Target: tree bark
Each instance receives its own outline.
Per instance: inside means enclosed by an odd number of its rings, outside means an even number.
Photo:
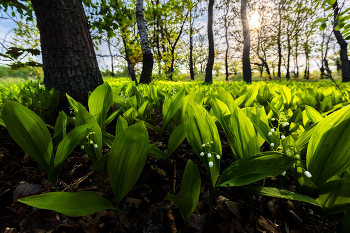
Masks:
[[[347,49],[348,45],[346,41],[344,39],[340,31],[336,31],[335,28],[338,24],[339,10],[338,6],[338,2],[337,1],[332,5],[334,12],[334,23],[333,32],[335,36],[340,47],[340,57],[342,65],[342,81],[345,82],[349,82],[350,80],[350,63],[348,58]]]
[[[143,4],[143,0],[137,0],[136,3],[136,14],[137,24],[141,42],[141,47],[143,55],[143,66],[140,79],[140,83],[149,84],[151,80],[153,65],[153,56],[152,51],[150,47],[145,19],[143,9],[144,11]]]
[[[214,62],[214,45],[213,26],[213,12],[214,0],[209,0],[208,13],[208,31],[209,49],[209,53],[207,65],[206,69],[205,82],[210,83],[212,83],[212,73]]]
[[[278,78],[281,78],[281,74],[282,56],[282,50],[281,39],[282,21],[282,7],[280,2],[279,6],[279,10],[278,8],[279,14],[279,18],[278,33],[277,37],[278,53],[278,75],[277,73]]]
[[[286,75],[286,79],[289,80],[290,80],[290,61],[291,51],[290,36],[291,35],[287,34],[287,52],[288,50],[287,57],[287,62]]]
[[[228,29],[227,14],[225,16],[225,34],[226,44],[225,61],[225,65],[226,77],[226,81],[228,81],[229,74],[228,69],[228,58],[229,46],[228,33]]]
[[[99,69],[86,17],[81,0],[63,0],[59,1],[41,0],[32,0],[32,5],[36,15],[37,23],[40,33],[44,75],[45,75],[44,83],[47,91],[53,88],[60,94],[60,109],[68,109],[68,102],[65,95],[67,94],[87,107],[88,99],[88,93],[103,83],[102,77]]]
[[[111,49],[110,42],[109,38],[107,41],[107,42],[110,55],[111,59],[111,76],[114,77],[115,76],[114,71],[113,56]]]
[[[243,30],[244,39],[243,58],[243,80],[247,82],[247,83],[251,83],[251,76],[252,76],[250,60],[250,40],[249,23],[246,9],[247,5],[247,0],[241,0],[241,14]]]

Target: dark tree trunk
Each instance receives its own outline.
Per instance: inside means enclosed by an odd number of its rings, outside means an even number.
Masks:
[[[114,68],[113,59],[113,55],[111,49],[110,40],[107,40],[108,46],[109,51],[111,59],[111,76],[114,77],[115,76],[114,73]]]
[[[298,50],[299,44],[298,35],[296,35],[296,46],[295,57],[296,73],[296,77],[299,78],[299,73],[298,58],[299,54],[298,53],[299,51]]]
[[[287,35],[287,47],[288,45],[287,49],[288,51],[287,56],[287,60],[286,75],[286,79],[289,80],[290,80],[290,60],[291,52],[290,37],[291,36]]]
[[[152,51],[150,47],[145,19],[143,9],[144,11],[143,4],[143,0],[137,0],[136,3],[136,14],[137,24],[141,42],[141,47],[143,55],[143,66],[140,79],[140,83],[149,84],[151,80],[153,65],[153,56]]]
[[[252,76],[250,60],[250,39],[249,24],[246,7],[247,9],[247,0],[241,0],[241,15],[243,30],[244,39],[243,58],[243,80],[247,82],[247,83],[251,83],[251,76]]]
[[[337,1],[333,4],[334,16],[334,25],[333,32],[335,36],[340,47],[340,56],[342,67],[342,81],[345,82],[349,82],[350,80],[350,63],[348,58],[347,49],[348,45],[346,41],[344,39],[340,31],[336,31],[335,28],[338,24],[339,10]]]
[[[66,93],[86,106],[88,102],[88,93],[103,83],[102,77],[99,69],[87,21],[81,0],[63,0],[59,1],[39,0],[31,0],[36,15],[38,28],[39,28],[44,68],[43,69],[45,77],[44,82],[47,91],[53,88],[60,94],[60,105],[62,109],[68,109],[68,104],[66,97]]]
[[[125,60],[127,61],[129,74],[130,74],[132,81],[134,81],[137,87],[138,84],[134,70],[134,68],[130,59],[129,54],[129,50],[128,50],[126,41],[123,35],[122,36],[122,40],[124,45],[125,55]]]
[[[229,72],[228,71],[228,57],[229,47],[228,32],[228,28],[227,15],[225,15],[225,33],[226,45],[225,60],[225,65],[226,77],[226,81],[228,81]]]
[[[194,80],[194,76],[193,59],[193,29],[192,14],[192,10],[190,13],[190,55],[189,62],[190,70],[190,74],[191,80]]]
[[[212,83],[212,73],[214,62],[214,45],[213,26],[213,12],[214,0],[209,0],[208,13],[208,30],[209,48],[209,55],[206,69],[205,82],[210,83]]]
[[[279,6],[279,18],[278,33],[277,37],[278,53],[278,75],[277,73],[278,78],[281,78],[281,73],[282,57],[282,51],[281,38],[282,22],[282,14],[281,3]]]

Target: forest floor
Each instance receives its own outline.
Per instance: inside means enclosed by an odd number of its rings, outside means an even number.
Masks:
[[[221,188],[215,193],[216,200],[214,214],[209,222],[209,197],[210,181],[205,169],[189,144],[185,141],[174,153],[170,160],[148,158],[140,178],[130,193],[122,201],[120,205],[123,227],[126,232],[158,233],[193,232],[200,233],[204,232],[225,233],[245,232],[249,233],[260,232],[276,233],[281,232],[297,233],[302,232],[317,232],[321,220],[322,210],[315,206],[311,206],[307,220],[306,228],[302,228],[302,215],[303,205],[297,202],[266,197],[252,196],[241,187]],[[32,159],[8,137],[6,129],[1,128],[0,136],[0,231],[8,233],[25,232],[114,232],[119,232],[118,220],[114,212],[106,210],[84,217],[68,217],[53,211],[39,209],[28,206],[17,201],[21,197],[55,191],[47,179],[47,174],[42,174],[37,163]],[[91,159],[80,150],[74,150],[61,170],[58,191],[75,192],[87,190],[94,191],[103,196],[98,176],[91,171]],[[168,192],[179,193],[183,172],[189,158],[196,163],[200,171],[202,181],[200,198],[195,210],[185,225],[177,206],[165,199]],[[221,171],[233,162],[224,134],[220,132],[223,148]],[[335,232],[340,223],[342,215],[335,215],[327,218],[323,232]],[[281,179],[277,178],[267,178],[254,184],[261,186],[281,186]],[[159,149],[166,149],[166,145],[162,145],[160,137],[149,129],[150,143],[158,142]],[[113,203],[113,193],[106,173],[105,180],[108,198]],[[292,176],[287,177],[286,187],[292,190],[296,189]],[[104,147],[102,153],[108,153],[110,148]]]

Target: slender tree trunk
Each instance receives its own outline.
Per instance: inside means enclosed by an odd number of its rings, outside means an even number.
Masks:
[[[344,39],[340,31],[336,31],[335,28],[338,24],[339,10],[338,6],[338,2],[337,1],[332,5],[334,12],[334,25],[333,32],[335,36],[340,47],[340,57],[342,65],[342,81],[345,82],[349,82],[350,80],[350,63],[349,61],[347,52],[348,46],[347,42]]]
[[[44,67],[43,69],[45,77],[44,82],[47,91],[53,88],[60,94],[60,109],[68,109],[68,102],[66,98],[66,94],[85,105],[88,103],[88,93],[103,83],[102,77],[99,69],[87,21],[81,0],[63,0],[59,1],[37,0],[31,0],[37,19],[37,23],[40,33],[42,56]]]
[[[111,49],[110,42],[110,41],[108,38],[107,42],[110,55],[111,59],[111,76],[114,77],[114,71],[113,56]]]
[[[287,38],[287,48],[288,52],[287,56],[287,60],[286,75],[286,79],[289,80],[290,80],[290,60],[291,52],[290,37],[288,33]]]
[[[135,73],[134,68],[130,59],[129,55],[129,51],[127,47],[127,44],[125,39],[122,34],[122,39],[124,46],[125,54],[125,58],[127,62],[128,66],[128,70],[132,80],[135,82],[136,86],[138,85],[138,84]]]
[[[209,53],[207,65],[206,69],[205,82],[210,83],[212,83],[212,73],[214,62],[214,55],[215,57],[214,50],[214,45],[213,26],[213,12],[214,0],[209,0],[208,13],[208,31],[209,49]]]
[[[296,77],[299,78],[299,72],[298,59],[299,53],[298,55],[299,50],[298,52],[299,43],[299,39],[297,34],[296,37],[296,52],[295,56],[296,60],[295,58],[296,72]]]
[[[193,29],[192,14],[192,10],[190,13],[190,72],[191,80],[194,80],[194,76],[193,63]]]
[[[252,76],[250,60],[250,39],[249,24],[246,7],[247,7],[247,0],[241,0],[241,16],[243,28],[244,41],[243,56],[243,80],[247,82],[247,83],[251,83],[251,76]]]
[[[278,33],[277,37],[278,53],[278,75],[277,73],[278,78],[281,78],[281,74],[282,56],[282,50],[281,39],[282,21],[282,15],[281,2],[279,5],[279,18]]]
[[[225,60],[225,65],[226,77],[226,81],[228,81],[229,72],[228,71],[228,57],[229,47],[228,32],[228,28],[227,15],[225,15],[225,33],[226,45]]]
[[[140,79],[140,83],[149,84],[151,80],[153,65],[153,56],[152,51],[150,47],[145,19],[143,9],[144,11],[143,4],[143,0],[137,0],[136,3],[136,14],[137,24],[141,42],[141,47],[143,55],[143,66]]]

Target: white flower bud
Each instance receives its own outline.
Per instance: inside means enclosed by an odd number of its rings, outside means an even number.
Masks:
[[[286,171],[285,171],[281,173],[281,176],[286,176]]]
[[[275,129],[271,129],[271,132],[275,132]]]
[[[213,167],[213,162],[210,161],[209,163],[209,167]]]
[[[305,171],[304,173],[306,177],[307,176],[309,178],[313,177],[312,176],[310,172],[309,171]]]
[[[74,118],[73,116],[73,120],[76,120],[75,116]]]
[[[300,155],[298,154],[294,156],[296,157],[294,158],[300,159]]]
[[[208,153],[208,158],[211,158],[212,157],[211,153]]]
[[[205,147],[207,145],[203,144],[202,143],[202,147]]]
[[[288,126],[290,124],[287,122],[285,122],[285,125]]]
[[[204,152],[202,152],[201,151],[200,156],[204,156]]]
[[[216,158],[219,159],[220,159],[220,155],[217,155]]]
[[[268,136],[271,136],[272,134],[272,132],[270,132],[269,131]]]
[[[274,143],[269,144],[272,146],[270,147],[274,147]]]
[[[285,139],[285,136],[283,135],[282,134],[281,139]]]
[[[91,144],[93,144],[93,141],[91,140],[88,142]]]
[[[84,149],[84,145],[82,145],[81,147],[82,151]]]
[[[98,145],[96,144],[94,144],[94,148],[98,148]]]

